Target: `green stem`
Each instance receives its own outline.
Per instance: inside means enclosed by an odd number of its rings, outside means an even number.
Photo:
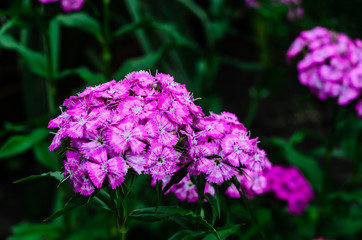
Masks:
[[[111,77],[111,70],[110,65],[111,61],[110,46],[110,33],[109,14],[109,10],[110,0],[103,0],[104,12],[103,26],[104,30],[104,34],[102,43],[103,53],[104,69],[104,73],[106,77],[106,79],[110,79]]]
[[[260,98],[258,93],[254,93],[256,94],[252,94],[250,102],[248,109],[248,111],[245,118],[244,124],[249,128],[250,128],[255,118],[259,104]],[[256,89],[255,87],[256,91],[259,91]]]
[[[124,240],[126,239],[126,235],[128,231],[127,225],[128,215],[127,199],[128,193],[127,191],[124,191],[123,187],[127,188],[126,183],[123,183],[116,191],[116,196],[113,191],[114,190],[110,190],[110,196],[115,204],[116,204],[116,212],[114,213],[116,217],[117,221],[117,229],[120,236],[120,239]]]
[[[321,233],[322,228],[325,221],[326,211],[327,199],[328,191],[330,190],[330,186],[334,183],[332,183],[331,174],[331,167],[332,155],[335,142],[335,132],[337,127],[338,119],[338,111],[339,107],[336,102],[334,106],[332,116],[328,137],[326,144],[325,160],[323,185],[319,203],[319,212],[316,227],[316,236]]]
[[[44,40],[45,50],[47,58],[47,63],[48,73],[46,81],[47,96],[48,102],[49,111],[51,112],[55,111],[56,105],[55,106],[56,87],[54,86],[55,78],[53,58],[51,48],[51,40],[49,32],[49,23],[46,28],[46,30]]]

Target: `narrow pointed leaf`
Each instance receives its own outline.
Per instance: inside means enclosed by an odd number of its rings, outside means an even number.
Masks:
[[[62,182],[64,179],[63,173],[59,171],[54,171],[56,172],[51,172],[45,173],[38,175],[33,175],[14,181],[14,183],[19,183],[32,180],[34,179],[50,177],[57,179],[60,182]]]
[[[205,196],[209,203],[210,203],[212,211],[212,223],[211,223],[213,226],[217,218],[221,219],[220,218],[220,209],[219,198],[212,195],[208,193],[206,193]]]
[[[81,67],[74,69],[70,69],[62,71],[57,77],[57,78],[61,78],[72,74],[76,74],[82,79],[89,85],[95,85],[100,84],[106,82],[106,80],[104,76],[102,74],[94,73],[92,71],[85,67]]]
[[[183,217],[188,218],[194,220],[203,226],[217,237],[217,239],[221,239],[220,238],[216,230],[203,218],[199,215],[197,215],[191,211],[182,208],[178,206],[159,206],[155,212],[156,208],[154,207],[149,208],[137,209],[132,212],[131,211],[130,217],[140,221],[152,222],[172,219],[172,217]]]
[[[186,176],[188,172],[187,170],[188,164],[186,165],[173,174],[170,180],[164,188],[163,188],[162,192],[163,194],[167,192],[173,185],[178,183]]]
[[[47,76],[47,69],[46,60],[45,56],[39,53],[29,49],[25,46],[16,41],[13,37],[7,34],[1,34],[0,37],[0,47],[18,52],[18,54],[22,56],[30,70],[35,73],[42,76]]]
[[[78,12],[76,13],[64,14],[56,16],[56,21],[64,26],[76,28],[86,31],[92,34],[98,38],[101,38],[101,27],[99,23],[93,18],[87,14],[83,12]]]
[[[24,152],[32,147],[37,143],[42,140],[46,138],[49,134],[48,130],[44,129],[37,129],[27,135],[17,135],[13,136],[6,141],[0,148],[0,159],[3,158],[10,157]]]
[[[62,210],[56,212],[46,219],[42,221],[44,222],[57,218],[61,216],[67,212],[71,211],[76,208],[83,205],[87,204],[89,198],[84,196],[79,195],[75,195],[67,202]]]

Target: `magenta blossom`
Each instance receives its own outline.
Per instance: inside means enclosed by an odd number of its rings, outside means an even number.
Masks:
[[[319,26],[307,31],[303,31],[295,40],[290,47],[287,53],[288,60],[300,54],[305,48],[305,53],[302,60],[298,63],[297,67],[299,71],[299,79],[302,84],[310,88],[311,92],[318,96],[319,99],[323,100],[329,97],[337,98],[338,105],[345,105],[354,102],[359,99],[361,99],[360,95],[362,87],[362,45],[360,39],[354,40],[350,39],[347,35],[331,31]],[[358,101],[356,107],[357,115],[361,117]]]
[[[250,173],[255,178],[263,179],[262,172],[268,165],[265,152],[257,147],[257,138],[250,138],[250,135],[234,114],[226,112],[219,114],[212,113],[208,116],[204,116],[200,106],[195,105],[193,95],[187,91],[185,86],[174,81],[172,76],[160,73],[154,76],[144,70],[128,74],[120,83],[114,80],[97,86],[88,87],[76,96],[72,96],[64,101],[62,110],[60,115],[49,122],[48,127],[54,129],[58,129],[49,148],[52,152],[58,150],[63,144],[68,150],[64,164],[64,176],[74,188],[75,192],[85,195],[91,195],[96,189],[108,185],[113,189],[121,185],[129,174],[150,174],[154,180],[161,180],[170,179],[180,168],[187,167],[188,179],[193,175],[206,178],[205,192],[214,193],[211,184],[222,184],[244,171]],[[197,189],[187,178],[171,189],[180,200],[194,201],[199,197]],[[262,179],[253,188],[257,193],[263,185]]]
[[[84,3],[84,0],[38,0],[39,2],[46,3],[58,1],[60,1],[62,9],[67,12],[73,11],[77,11],[81,9]]]

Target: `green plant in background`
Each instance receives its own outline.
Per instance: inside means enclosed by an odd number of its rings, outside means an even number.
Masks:
[[[48,152],[49,134],[45,128],[49,120],[59,114],[58,106],[63,99],[87,86],[103,83],[113,78],[119,80],[130,72],[142,69],[158,70],[170,73],[202,99],[197,101],[206,111],[220,112],[226,106],[226,110],[238,112],[248,128],[253,124],[257,135],[262,136],[262,145],[273,163],[295,165],[302,171],[314,188],[315,199],[302,216],[295,217],[288,215],[283,206],[269,199],[269,195],[259,196],[248,203],[267,239],[327,237],[334,238],[359,239],[361,232],[361,194],[359,190],[361,181],[361,121],[346,108],[335,113],[330,102],[319,103],[308,95],[307,91],[298,85],[295,72],[288,72],[289,67],[285,66],[285,53],[293,39],[300,31],[319,25],[347,33],[355,38],[361,37],[357,0],[342,5],[339,1],[318,2],[302,1],[305,12],[304,19],[290,21],[286,19],[286,8],[267,4],[259,9],[249,9],[242,3],[235,3],[217,0],[208,2],[184,0],[170,2],[155,1],[151,4],[145,1],[86,1],[80,10],[66,13],[60,8],[66,1],[42,4],[37,1],[19,0],[7,3],[1,8],[0,55],[3,59],[8,57],[13,64],[11,74],[4,64],[0,72],[4,87],[12,86],[10,79],[17,79],[18,95],[23,96],[24,103],[19,102],[15,108],[23,107],[22,119],[9,116],[0,135],[3,143],[0,149],[0,156],[7,179],[15,180],[29,174],[41,173],[49,170],[55,172],[41,176],[61,178],[59,171],[65,156]],[[50,222],[39,223],[39,219],[45,219],[51,209],[61,211],[73,192],[65,183],[54,193],[54,183],[31,182],[34,186],[43,186],[39,196],[30,192],[25,195],[27,217],[18,217],[16,221],[32,216],[33,223],[26,222],[13,226],[13,239],[48,237],[54,239],[65,238],[111,238],[117,236],[113,214],[102,211],[97,207],[78,208]],[[225,223],[241,223],[235,228],[218,229],[221,239],[231,234],[228,239],[259,239],[260,232],[247,211],[237,200],[220,198],[219,202],[221,214],[216,222],[221,226]],[[144,229],[144,225],[135,221],[130,222],[129,229],[135,229],[128,233],[131,239],[144,235],[159,239],[158,232],[164,232],[163,239],[182,229],[175,239],[182,239],[191,234],[200,239],[184,218],[197,222],[201,219],[181,209],[166,208],[161,210],[172,214],[166,217],[176,222],[177,226],[169,222],[151,223],[149,229]],[[153,190],[148,184],[149,180],[146,176],[139,176],[132,185],[132,199],[128,209],[145,208],[142,217],[150,213],[148,207],[161,200],[164,206],[178,205],[184,209],[190,207],[185,203],[179,202],[174,196],[166,195],[159,201],[154,196],[160,185]],[[89,200],[76,198],[64,208],[68,210]],[[204,213],[212,215],[215,211],[211,201]],[[1,188],[1,200],[5,199],[5,190],[15,186]],[[22,185],[30,190],[32,185]],[[158,220],[164,220],[166,216],[160,216]],[[38,210],[47,205],[47,210]],[[232,96],[242,95],[237,99]],[[25,170],[30,166],[31,172]]]

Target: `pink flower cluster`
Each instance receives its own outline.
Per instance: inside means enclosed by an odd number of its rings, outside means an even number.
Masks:
[[[59,128],[49,148],[55,152],[63,143],[67,148],[64,175],[77,192],[84,195],[91,195],[95,189],[104,186],[105,178],[112,189],[117,188],[123,181],[130,168],[138,174],[151,174],[154,180],[160,180],[172,175],[181,167],[186,165],[189,173],[195,175],[204,174],[208,182],[220,184],[238,174],[241,167],[260,175],[265,167],[265,153],[257,147],[257,139],[250,139],[247,131],[234,114],[228,113],[215,114],[205,117],[200,106],[195,105],[193,97],[187,90],[185,86],[175,82],[172,76],[160,73],[154,76],[144,71],[129,73],[122,82],[113,81],[94,87],[88,87],[81,93],[66,100],[63,105],[66,109],[56,118],[50,121],[48,127],[54,129]],[[182,182],[173,188],[174,193],[179,189],[184,189],[189,185]],[[180,198],[189,199],[195,199],[190,194]]]
[[[304,10],[302,6],[301,5],[301,0],[271,0],[271,3],[276,6],[280,6],[283,5],[288,7],[288,19],[299,19],[303,17],[304,15]],[[259,8],[261,7],[261,3],[257,0],[245,0],[245,2],[249,7],[254,8]]]
[[[67,12],[73,11],[77,11],[78,10],[83,6],[84,2],[84,0],[38,0],[39,2],[46,3],[60,1],[62,9]]]
[[[312,189],[307,181],[297,169],[293,167],[286,168],[279,166],[272,166],[270,163],[267,168],[265,168],[263,175],[256,176],[252,173],[248,173],[238,176],[241,185],[245,190],[248,197],[250,197],[268,192],[273,192],[279,199],[286,200],[288,204],[288,209],[291,214],[302,214],[309,203],[313,198],[314,195]],[[232,184],[226,191],[226,194],[231,197],[238,198],[240,197],[239,190]]]
[[[360,93],[362,89],[362,41],[358,39],[354,40],[350,39],[346,34],[330,31],[325,28],[319,26],[307,31],[303,31],[295,40],[290,47],[287,53],[287,58],[290,59],[305,51],[303,59],[298,63],[297,67],[299,71],[299,79],[302,84],[308,86],[314,94],[323,100],[332,97],[338,98],[338,105],[345,105],[358,99],[355,108],[359,117],[362,117],[362,101],[360,98]]]

